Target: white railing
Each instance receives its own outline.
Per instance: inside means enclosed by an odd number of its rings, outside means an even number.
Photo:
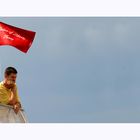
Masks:
[[[27,123],[27,120],[24,110],[21,108],[17,114],[15,113],[13,107],[9,105],[0,104],[0,123]]]

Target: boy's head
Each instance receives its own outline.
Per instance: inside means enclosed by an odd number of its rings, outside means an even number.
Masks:
[[[4,75],[4,79],[6,83],[7,84],[11,87],[15,84],[17,76],[17,72],[18,73],[16,69],[13,67],[7,67],[5,70]]]

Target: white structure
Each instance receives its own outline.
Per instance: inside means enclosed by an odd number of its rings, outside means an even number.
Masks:
[[[27,123],[27,121],[24,110],[23,109],[19,109],[21,110],[16,114],[14,111],[13,107],[12,106],[0,104],[0,123]]]

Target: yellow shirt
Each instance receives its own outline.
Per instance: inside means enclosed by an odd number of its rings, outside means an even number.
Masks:
[[[11,89],[6,88],[3,83],[3,82],[4,81],[0,82],[0,103],[4,104],[8,104],[9,103],[9,99],[10,99],[12,94]],[[17,88],[16,84],[15,83],[16,88],[16,92],[15,97],[17,101],[17,102],[21,102],[20,101]]]

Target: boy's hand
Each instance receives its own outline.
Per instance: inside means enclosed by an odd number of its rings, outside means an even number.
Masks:
[[[17,114],[19,111],[21,107],[20,103],[16,103],[13,107],[14,107],[14,112]]]

